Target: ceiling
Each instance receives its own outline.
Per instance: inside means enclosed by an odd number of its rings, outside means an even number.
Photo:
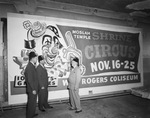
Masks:
[[[116,12],[119,13],[124,13],[128,14],[133,17],[137,17],[150,18],[150,0],[0,0],[0,4],[13,4],[16,8],[18,12],[27,10],[29,12],[34,12],[36,8],[40,7],[47,8],[47,9],[51,7],[53,5],[49,5],[53,3],[64,4],[65,2],[65,5],[75,5],[84,6],[89,8],[99,9]]]

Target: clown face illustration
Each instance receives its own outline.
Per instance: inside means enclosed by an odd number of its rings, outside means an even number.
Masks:
[[[59,51],[63,46],[60,42],[58,38],[59,38],[59,35],[56,35],[56,30],[55,32],[56,28],[55,30],[48,30],[46,34],[43,36],[42,41],[42,53],[44,57],[46,66],[50,67],[51,69],[55,64],[56,59],[59,54]]]
[[[82,72],[83,75],[85,71],[84,72],[85,69],[82,63],[82,52],[78,49],[77,48],[71,33],[72,32],[68,31],[65,33],[65,37],[67,40],[67,45],[68,43],[67,47],[64,42],[64,37],[59,35],[62,33],[60,32],[58,27],[57,26],[50,25],[46,25],[46,23],[42,23],[38,21],[33,23],[27,20],[28,21],[24,21],[23,24],[24,27],[27,31],[27,39],[24,39],[25,46],[23,50],[25,50],[22,52],[28,52],[32,50],[33,50],[38,53],[43,55],[45,63],[45,66],[47,70],[49,77],[53,79],[56,78],[61,77],[68,76],[69,72],[71,57],[78,57],[80,60],[80,64],[83,69],[80,70],[84,70]],[[14,62],[18,64],[22,70],[21,74],[23,74],[25,68],[28,62],[28,58],[27,53],[25,53],[20,57],[13,56],[15,57],[13,58]]]

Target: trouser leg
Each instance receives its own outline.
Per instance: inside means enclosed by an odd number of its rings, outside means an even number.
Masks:
[[[48,100],[48,89],[45,89],[44,92],[44,107],[47,108],[49,107]]]
[[[33,95],[32,93],[28,93],[28,97],[27,106],[26,110],[27,108],[26,113],[26,118],[33,118],[34,115],[36,110],[36,105],[37,95]]]
[[[38,96],[38,101],[39,109],[42,110],[43,109],[44,99],[45,95],[44,97],[44,90],[40,89]]]
[[[72,94],[74,94],[72,89],[69,89],[69,91],[70,103],[72,108],[76,108],[75,105],[74,96],[73,98],[74,95]]]
[[[76,107],[78,111],[82,109],[81,106],[80,101],[79,90],[80,89],[74,91],[74,99]]]

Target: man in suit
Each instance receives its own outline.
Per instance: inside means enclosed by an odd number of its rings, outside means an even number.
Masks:
[[[38,102],[39,106],[39,110],[43,112],[46,110],[44,109],[53,108],[53,107],[48,104],[48,75],[47,71],[44,66],[45,63],[44,58],[41,54],[38,58],[39,65],[38,65],[37,69],[38,81],[39,85],[39,89],[38,100],[39,100]]]
[[[29,55],[29,61],[26,67],[24,74],[25,75],[26,87],[28,97],[27,102],[26,118],[32,118],[37,115],[39,114],[35,114],[36,109],[36,105],[37,97],[38,87],[37,74],[35,65],[36,65],[37,60],[37,56],[35,52],[30,52]]]
[[[79,64],[79,59],[76,57],[72,59],[71,64],[71,69],[70,74],[68,80],[68,82],[69,96],[71,108],[70,106],[69,110],[76,110],[75,113],[79,113],[83,111],[82,110],[80,102],[79,90],[79,86],[81,79],[81,72]]]

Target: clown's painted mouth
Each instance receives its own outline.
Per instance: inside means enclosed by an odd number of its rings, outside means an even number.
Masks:
[[[46,58],[47,63],[51,65],[52,64],[53,64],[55,59],[57,55],[51,55],[47,54],[47,60]]]

